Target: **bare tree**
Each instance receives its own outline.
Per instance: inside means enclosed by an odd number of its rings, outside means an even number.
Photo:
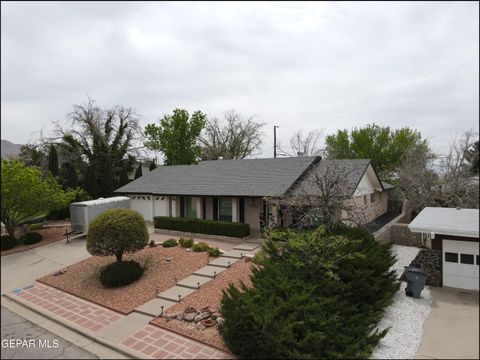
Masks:
[[[284,196],[275,198],[268,200],[271,205],[276,207],[280,210],[284,217],[288,217],[293,226],[300,228],[310,227],[319,224],[323,224],[328,227],[334,224],[340,220],[351,223],[358,224],[365,224],[367,217],[363,204],[359,204],[357,200],[351,197],[353,191],[352,186],[357,183],[351,180],[355,173],[355,168],[348,166],[345,161],[329,160],[322,160],[321,165],[312,171],[294,188],[287,192]]]
[[[414,211],[418,212],[427,206],[479,208],[479,189],[478,179],[471,175],[471,165],[468,161],[468,154],[476,140],[478,135],[471,131],[467,131],[458,139],[453,140],[449,153],[441,159],[437,166],[440,170],[435,171],[431,161],[440,159],[435,154],[410,151],[406,153],[403,163],[397,168],[396,191],[396,196],[401,199],[406,198],[410,200]]]
[[[265,124],[256,122],[252,118],[244,119],[234,109],[225,113],[223,124],[218,119],[208,120],[203,133],[199,139],[202,149],[201,159],[206,160],[215,160],[221,157],[225,159],[242,159],[253,154],[261,147],[263,134],[262,129]]]
[[[284,154],[292,157],[299,156],[317,156],[323,154],[323,149],[320,148],[320,141],[323,135],[323,130],[313,130],[304,135],[302,131],[298,131],[294,133],[290,140],[290,149],[288,150],[282,149],[280,146],[279,150]]]

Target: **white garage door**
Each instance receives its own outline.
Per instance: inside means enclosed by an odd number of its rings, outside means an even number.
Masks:
[[[152,197],[147,195],[136,195],[138,196],[133,196],[131,199],[131,208],[141,213],[143,216],[145,220],[151,221],[153,220],[152,209]]]
[[[479,290],[479,242],[472,242],[448,240],[443,240],[443,285],[446,286],[465,289]]]

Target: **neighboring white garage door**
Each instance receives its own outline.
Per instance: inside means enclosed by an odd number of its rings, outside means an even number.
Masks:
[[[153,221],[152,208],[152,197],[150,196],[144,195],[140,195],[138,196],[132,196],[131,201],[131,208],[139,212],[143,215],[144,219],[149,221]]]
[[[472,242],[448,240],[443,240],[443,286],[466,289],[479,290],[479,242]]]

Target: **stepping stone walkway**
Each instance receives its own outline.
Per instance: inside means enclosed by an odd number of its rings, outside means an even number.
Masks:
[[[140,313],[151,316],[156,317],[162,314],[162,305],[164,313],[167,309],[176,304],[176,302],[160,298],[155,298],[151,300],[136,308],[134,311]]]
[[[175,302],[179,302],[184,298],[194,292],[195,292],[195,289],[175,285],[175,286],[165,291],[160,293],[157,297],[163,299]]]
[[[223,254],[222,257],[227,257],[231,258],[240,259],[247,255],[251,255],[253,256],[254,254],[244,250],[234,249]]]
[[[204,276],[200,276],[194,274],[184,279],[177,283],[178,286],[181,286],[193,289],[195,289],[195,290],[199,288],[206,283],[211,280],[211,279]]]
[[[230,258],[222,256],[210,262],[208,265],[213,266],[227,268],[229,267],[239,259],[231,258]]]
[[[240,244],[239,244],[234,247],[235,250],[240,250],[251,251],[256,249],[260,247],[260,244],[256,243],[249,243],[245,242]]]
[[[207,266],[204,267],[194,272],[194,275],[205,276],[203,277],[213,278],[222,272],[226,270],[226,268],[222,268],[220,267],[207,265]]]

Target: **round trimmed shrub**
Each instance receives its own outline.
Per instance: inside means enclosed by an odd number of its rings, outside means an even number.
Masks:
[[[122,208],[113,208],[105,211],[99,215],[90,223],[87,238],[86,246],[89,253],[96,256],[107,256],[116,255],[117,262],[121,262],[123,254],[133,253],[142,249],[147,246],[149,238],[147,227],[143,216],[138,212],[130,209]]]
[[[169,239],[163,242],[163,247],[176,247],[178,244],[176,240],[174,239]]]
[[[208,250],[210,247],[207,243],[203,242],[199,242],[199,243],[193,245],[192,250],[195,252],[203,252],[208,251]]]
[[[118,287],[130,284],[140,278],[143,273],[144,269],[138,262],[132,260],[128,261],[115,262],[106,266],[100,273],[100,279],[102,284],[106,287]]]
[[[214,257],[216,257],[220,256],[220,251],[218,247],[209,247],[209,249],[207,251],[209,256]]]
[[[9,235],[2,235],[1,238],[0,243],[0,247],[1,251],[4,251],[9,250],[13,248],[18,244],[17,240]]]
[[[30,245],[35,244],[41,241],[42,241],[43,238],[41,234],[37,232],[26,232],[21,238],[21,242],[26,245]]]
[[[191,248],[193,246],[194,242],[192,238],[185,238],[181,237],[179,240],[180,245],[185,248]]]

